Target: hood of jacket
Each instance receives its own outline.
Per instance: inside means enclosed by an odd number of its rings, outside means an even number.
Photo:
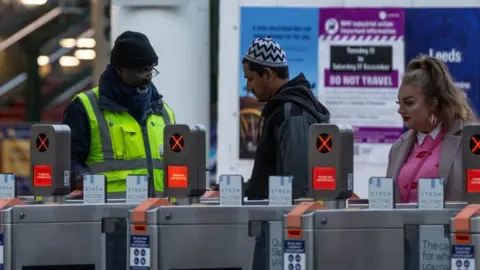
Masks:
[[[311,85],[302,72],[300,74],[282,86],[267,103],[262,111],[262,117],[267,118],[275,111],[286,103],[293,103],[302,108],[315,118],[320,123],[328,123],[330,119],[330,113],[326,107],[318,101],[311,90]]]

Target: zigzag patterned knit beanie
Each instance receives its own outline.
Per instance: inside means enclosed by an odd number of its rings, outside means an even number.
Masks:
[[[244,56],[244,59],[264,66],[273,67],[283,67],[287,66],[287,61],[285,53],[278,43],[273,40],[269,37],[262,37],[254,40],[252,44]]]

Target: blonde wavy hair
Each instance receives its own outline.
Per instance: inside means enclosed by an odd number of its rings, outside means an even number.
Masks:
[[[443,61],[433,57],[421,55],[409,62],[402,80],[402,84],[409,84],[421,87],[424,91],[425,101],[430,104],[435,97],[438,101],[438,111],[440,119],[445,124],[450,125],[456,120],[471,121],[475,121],[477,118],[475,113],[470,106],[465,94],[461,90],[456,87],[447,67]]]

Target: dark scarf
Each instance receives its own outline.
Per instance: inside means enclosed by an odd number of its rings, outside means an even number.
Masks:
[[[101,75],[100,82],[100,89],[104,92],[106,96],[127,109],[132,116],[140,123],[141,123],[145,115],[148,110],[152,96],[152,85],[148,86],[146,93],[138,93],[137,90],[125,84],[121,79],[112,65],[108,65],[106,71]]]

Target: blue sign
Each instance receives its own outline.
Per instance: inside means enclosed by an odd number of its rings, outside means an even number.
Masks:
[[[301,240],[284,240],[284,270],[305,270],[306,261],[305,248],[305,241]]]
[[[313,84],[313,89],[318,83],[318,41],[319,13],[318,8],[288,8],[266,7],[244,7],[241,9],[240,28],[240,63],[248,49],[256,38],[269,36],[280,45],[286,53],[290,76],[292,78],[303,72],[307,79]],[[247,95],[245,87],[246,82],[242,68],[240,68],[239,81],[240,85],[239,88],[241,97]],[[285,24],[285,18],[288,18],[288,24]]]
[[[293,253],[305,253],[305,242],[302,240],[285,240],[284,243],[284,252]]]
[[[149,236],[143,235],[132,235],[130,238],[130,270],[150,270],[150,245]]]
[[[451,252],[451,269],[459,269],[466,270],[475,269],[475,253],[474,246],[468,245],[452,245]]]
[[[467,95],[476,111],[480,110],[480,77],[478,73],[480,69],[480,50],[477,48],[480,41],[480,9],[476,8],[421,8],[419,9],[406,9],[405,46],[405,62],[407,65],[409,61],[421,54],[432,56],[443,60],[446,64],[458,88],[463,90]]]
[[[318,8],[295,8],[261,7],[242,7],[240,18],[240,41],[239,62],[240,64],[246,52],[256,38],[269,36],[280,45],[286,54],[290,77],[293,78],[302,72],[311,84],[312,92],[316,95],[318,86],[318,54],[319,12]],[[256,149],[258,145],[257,133],[253,130],[260,130],[259,121],[249,119],[256,119],[260,116],[263,103],[258,103],[251,93],[246,87],[246,81],[243,69],[241,64],[239,71],[239,97],[240,119],[242,115],[249,120],[239,122],[240,127],[239,132],[239,159],[254,159]],[[286,18],[288,18],[288,23],[284,23]],[[242,124],[244,122],[249,124]]]

